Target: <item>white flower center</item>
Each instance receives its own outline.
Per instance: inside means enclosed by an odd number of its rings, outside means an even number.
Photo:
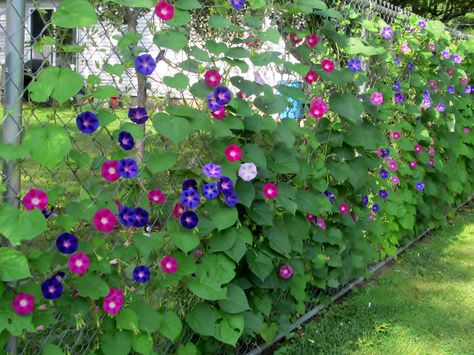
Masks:
[[[24,299],[22,299],[19,303],[20,306],[22,307],[26,307],[28,305],[28,301]]]
[[[102,223],[100,224],[108,224],[108,219],[106,217],[102,217],[104,218],[101,218],[100,222]]]
[[[77,267],[81,267],[83,264],[84,263],[80,260],[77,260],[75,264]]]
[[[172,263],[171,262],[167,262],[165,265],[167,269],[171,269],[172,267]]]
[[[109,303],[109,307],[113,309],[114,308],[116,307],[116,303],[112,301],[110,302]]]
[[[34,205],[38,205],[40,201],[38,198],[34,197],[32,200],[32,204]]]
[[[108,173],[111,174],[115,174],[116,173],[116,169],[112,167],[108,169]]]

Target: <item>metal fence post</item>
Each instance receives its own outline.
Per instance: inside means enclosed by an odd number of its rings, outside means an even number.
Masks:
[[[24,37],[25,9],[25,0],[8,0],[7,5],[6,28],[5,86],[4,95],[4,114],[2,143],[19,145],[21,136],[22,116],[23,78]],[[6,190],[4,198],[4,202],[8,203],[16,207],[19,205],[18,195],[20,190],[21,182],[20,170],[16,161],[5,161],[4,166],[4,175]],[[8,354],[17,354],[17,337],[10,336],[5,349]],[[4,244],[9,245],[8,241],[4,241]]]

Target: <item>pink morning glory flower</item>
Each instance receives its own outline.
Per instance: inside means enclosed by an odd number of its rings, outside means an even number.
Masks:
[[[305,77],[305,81],[310,84],[311,84],[317,81],[318,77],[317,73],[315,71],[311,70],[309,70]]]
[[[398,184],[400,181],[398,177],[396,176],[392,176],[390,179],[391,183],[396,184]]]
[[[317,119],[319,119],[323,117],[325,113],[329,112],[328,106],[327,105],[323,99],[319,98],[314,98],[311,104],[310,109],[310,114]]]
[[[94,224],[96,228],[100,231],[105,232],[109,232],[113,230],[117,223],[117,219],[116,215],[110,210],[105,208],[97,211],[96,212],[93,219]]]
[[[421,145],[420,144],[416,144],[414,147],[414,152],[417,154],[421,153],[423,149]]]
[[[18,293],[12,302],[12,307],[14,311],[18,314],[23,315],[31,314],[34,310],[35,302],[34,296],[29,294],[22,293]]]
[[[238,176],[243,180],[246,181],[250,181],[254,179],[257,175],[257,169],[254,163],[242,163],[240,167],[238,172]]]
[[[110,161],[106,161],[102,164],[101,173],[105,180],[110,181],[108,182],[113,182],[119,179],[120,175],[118,169],[119,160],[112,160]]]
[[[326,230],[326,224],[324,219],[322,218],[318,218],[316,222],[316,223],[322,230]]]
[[[123,291],[122,291],[118,289],[110,288],[109,290],[109,294],[104,298],[103,305],[103,310],[107,313],[113,315],[115,315],[119,313],[122,307],[124,302],[124,298]]]
[[[242,156],[242,149],[238,146],[234,144],[231,144],[226,147],[224,152],[225,154],[226,159],[231,162],[234,162],[240,160]]]
[[[381,105],[384,101],[383,95],[379,92],[373,92],[370,97],[370,101],[373,105],[377,106]]]
[[[83,275],[88,269],[90,265],[90,260],[87,256],[87,255],[81,252],[76,253],[70,256],[68,261],[69,269],[72,273],[75,273],[79,275]]]
[[[164,203],[166,199],[166,195],[160,190],[158,189],[153,189],[155,190],[151,190],[148,194],[148,199],[150,203],[153,203],[160,204]]]
[[[222,120],[226,115],[226,111],[225,106],[221,106],[220,108],[214,111],[211,111],[211,115],[212,115],[214,119],[218,120]]]
[[[323,59],[321,63],[322,70],[326,72],[331,72],[333,71],[335,66],[333,61],[332,61],[328,59]]]
[[[300,39],[296,33],[291,33],[289,37],[290,37],[290,39],[293,44],[297,44],[301,42],[302,41],[301,37]]]
[[[186,210],[186,208],[181,203],[177,203],[173,208],[173,212],[172,210],[173,215],[175,218],[179,218]]]
[[[346,203],[341,203],[339,206],[339,210],[343,215],[348,214],[349,210],[349,205]]]
[[[306,37],[306,43],[308,47],[313,47],[317,45],[319,39],[317,35],[313,33]]]
[[[411,169],[415,169],[417,165],[416,161],[411,161],[409,162],[409,166]]]
[[[398,131],[393,131],[392,134],[391,133],[393,139],[399,140],[401,137],[401,133]]]
[[[282,279],[287,279],[291,278],[291,277],[293,273],[292,267],[289,265],[281,265],[279,269],[279,274]]]
[[[221,76],[217,70],[213,69],[206,71],[206,73],[204,75],[205,81],[207,85],[211,87],[215,87],[219,85],[221,81]]]
[[[48,198],[47,194],[43,191],[38,189],[30,189],[23,198],[23,203],[25,207],[26,210],[32,210],[35,208],[39,209],[41,211],[45,210],[48,204]]]
[[[174,14],[174,6],[166,1],[167,0],[160,0],[155,7],[155,14],[160,18],[165,21],[167,21],[173,18]]]
[[[164,272],[170,274],[174,273],[177,271],[177,267],[178,265],[177,261],[174,257],[170,256],[166,256],[162,259],[161,263],[161,267]]]
[[[269,199],[273,199],[277,198],[279,193],[277,184],[267,183],[263,186],[263,190],[262,191],[265,198]]]

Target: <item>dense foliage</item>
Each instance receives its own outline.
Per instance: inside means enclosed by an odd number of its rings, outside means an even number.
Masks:
[[[0,208],[0,232],[12,245],[0,248],[0,344],[11,335],[20,336],[20,346],[31,346],[31,339],[51,353],[62,350],[74,353],[118,354],[137,353],[225,353],[239,342],[253,338],[270,341],[304,311],[308,302],[323,301],[321,290],[335,289],[365,272],[367,264],[395,253],[397,247],[424,229],[446,223],[445,216],[472,191],[474,163],[471,80],[473,41],[455,43],[439,22],[420,22],[415,17],[389,25],[377,17],[367,20],[348,8],[330,9],[319,0],[298,0],[282,5],[263,0],[216,1],[207,21],[215,36],[204,41],[192,37],[188,25],[201,6],[197,0],[179,0],[169,3],[163,0],[156,5],[156,14],[165,27],[155,32],[154,43],[158,48],[186,52],[188,60],[176,64],[184,72],[162,78],[163,83],[178,92],[190,91],[194,100],[185,97],[159,111],[152,107],[133,107],[131,97],[122,98],[129,107],[127,120],[119,119],[119,111],[107,107],[108,97],[117,95],[117,87],[102,84],[99,76],[84,77],[69,68],[51,67],[44,70],[28,88],[35,106],[48,101],[54,111],[44,126],[28,126],[21,147],[1,145],[0,156],[7,160],[20,160],[24,169],[30,169],[34,186],[21,192],[21,209],[2,204]],[[143,83],[163,59],[146,54],[139,44],[140,34],[126,32],[114,39],[123,64],[104,64],[104,71],[118,79],[134,69]],[[73,28],[95,25],[97,11],[85,0],[65,0],[53,17],[54,26]],[[254,81],[242,76],[249,68],[248,62],[260,68],[276,64],[304,83],[303,89],[280,84],[273,88],[256,75]],[[303,107],[298,119],[274,119],[289,106],[288,100]],[[151,8],[150,0],[110,0],[117,11],[121,6]],[[313,34],[301,25],[309,13],[321,23]],[[266,43],[295,54],[300,62],[289,61],[280,52],[264,50]],[[89,100],[70,106],[69,99],[78,93]],[[74,114],[73,123],[62,121],[60,111]],[[200,81],[190,84],[188,73],[199,74]]]

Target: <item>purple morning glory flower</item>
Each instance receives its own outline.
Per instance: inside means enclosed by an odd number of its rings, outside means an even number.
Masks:
[[[146,210],[142,208],[138,207],[134,209],[135,215],[135,219],[134,226],[137,227],[143,227],[147,225],[148,223],[149,218],[149,214],[147,210]]]
[[[56,243],[57,248],[61,253],[66,254],[71,254],[75,252],[77,250],[78,246],[78,241],[75,235],[74,235],[70,233],[63,233],[57,238]]]
[[[410,26],[407,26],[406,29],[407,33],[409,33],[410,34],[414,32],[414,28]]]
[[[207,163],[203,168],[203,173],[207,176],[211,178],[220,178],[222,174],[221,170],[221,166],[211,163]]]
[[[184,181],[182,185],[182,189],[183,191],[191,189],[197,190],[197,184],[196,180],[192,179],[188,179]]]
[[[327,190],[325,192],[324,190],[324,195],[328,198],[331,203],[334,203],[335,199],[335,195],[331,191]]]
[[[441,52],[442,56],[446,59],[449,59],[451,56],[451,54],[449,50],[446,49]]]
[[[63,292],[63,287],[62,283],[57,277],[53,277],[44,281],[41,286],[41,290],[44,297],[49,300],[54,300],[60,298]]]
[[[226,204],[230,207],[234,207],[236,206],[238,202],[238,198],[237,194],[233,191],[230,192],[225,194],[224,196],[224,200]]]
[[[127,227],[129,227],[133,226],[136,220],[136,216],[135,209],[130,207],[124,206],[120,208],[118,215],[119,220],[121,224]]]
[[[423,29],[427,27],[425,26],[427,25],[425,21],[419,21],[418,24],[419,27]]]
[[[138,172],[138,166],[134,159],[130,158],[124,158],[119,161],[118,166],[119,175],[125,178],[132,178],[136,176]]]
[[[215,111],[219,110],[222,106],[222,105],[218,103],[214,95],[214,92],[211,92],[207,97],[207,106],[210,111]]]
[[[387,179],[389,177],[389,173],[386,169],[382,168],[381,170],[380,168],[380,175],[383,179]]]
[[[425,187],[424,183],[421,181],[420,181],[416,183],[416,189],[419,191],[423,191]]]
[[[129,108],[128,115],[129,118],[135,123],[140,124],[144,124],[148,119],[148,114],[146,109],[142,107],[137,107],[135,108]]]
[[[200,202],[200,198],[198,192],[194,189],[187,189],[189,190],[184,190],[181,194],[181,202],[185,207],[190,208],[195,208],[199,203]]]
[[[133,137],[129,132],[125,131],[121,131],[119,134],[118,141],[122,149],[127,150],[131,150],[134,146],[135,143]]]
[[[99,121],[96,115],[90,111],[86,111],[77,116],[76,121],[77,126],[80,131],[87,134],[91,134],[96,131],[99,125]]]
[[[400,59],[398,58],[394,58],[394,63],[398,65],[401,63]]]
[[[393,90],[396,91],[400,91],[401,89],[401,83],[399,82],[394,82],[393,86]]]
[[[223,176],[219,179],[218,185],[219,191],[225,195],[227,193],[231,193],[229,192],[233,191],[233,184],[232,180],[229,177]]]
[[[156,67],[156,63],[153,57],[149,54],[144,54],[137,56],[135,59],[135,67],[137,72],[143,75],[149,75],[154,71]]]
[[[455,87],[452,85],[448,85],[447,90],[448,93],[453,94],[455,93]]]
[[[185,211],[181,216],[180,220],[182,225],[187,229],[192,229],[196,227],[198,223],[198,216],[195,212],[191,211]]]
[[[465,86],[464,91],[465,93],[470,94],[472,91],[472,87],[468,85],[469,86]]]
[[[446,108],[444,104],[440,103],[436,105],[435,109],[439,112],[444,112]]]
[[[232,7],[236,10],[241,10],[245,4],[245,1],[243,0],[230,0],[230,3]]]
[[[387,26],[382,28],[380,33],[385,39],[389,39],[393,37],[393,31],[391,27]]]
[[[367,195],[364,195],[361,200],[362,205],[367,206],[369,202],[369,199]]]
[[[427,109],[431,107],[431,100],[428,98],[424,98],[421,103],[421,104],[423,108]]]
[[[372,207],[372,211],[375,213],[378,213],[376,212],[380,211],[380,206],[378,204],[374,203]]]
[[[382,148],[380,151],[381,151],[381,157],[388,157],[390,154],[390,150],[389,148],[385,149]]]
[[[202,195],[207,199],[216,199],[219,193],[218,187],[216,183],[210,183],[202,185]]]
[[[222,85],[220,85],[215,88],[213,92],[214,97],[217,103],[221,106],[225,105],[229,103],[231,99],[231,94],[230,90],[226,87]]]
[[[398,92],[394,94],[394,102],[398,104],[400,104],[404,102],[404,95],[402,93]]]
[[[135,280],[136,281],[140,283],[144,283],[150,280],[151,274],[149,268],[144,265],[140,265],[142,266],[137,266],[133,271],[133,277]]]
[[[424,90],[423,93],[423,97],[427,99],[430,98],[430,94],[429,90]]]
[[[388,193],[385,189],[381,189],[379,192],[379,196],[383,199],[386,199],[388,197]]]
[[[462,63],[462,59],[461,56],[457,55],[459,54],[454,54],[452,57],[453,62],[456,64],[460,64]]]
[[[408,69],[411,73],[414,69],[414,63],[409,63],[407,66]]]
[[[361,70],[362,69],[361,62],[361,61],[357,59],[351,58],[348,62],[348,68],[353,72],[357,72]]]

